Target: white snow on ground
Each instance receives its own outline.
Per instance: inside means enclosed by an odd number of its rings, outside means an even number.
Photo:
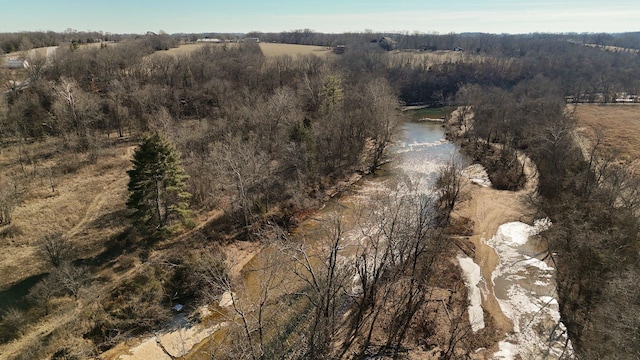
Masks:
[[[552,271],[556,270],[554,268],[547,265],[547,263],[541,260],[535,258],[527,257],[527,260],[522,261],[522,264],[526,266],[531,266],[536,267],[543,271]]]
[[[485,168],[480,164],[473,164],[462,170],[462,174],[469,179],[473,183],[485,187],[491,187],[491,182]]]
[[[234,299],[237,295],[235,293],[228,291],[226,291],[220,296],[219,305],[222,309],[223,308],[233,305]]]
[[[518,353],[518,349],[516,345],[509,342],[503,341],[499,343],[499,351],[493,354],[493,359],[506,360],[511,360],[515,359],[515,358]]]
[[[480,266],[474,262],[472,258],[459,256],[458,259],[460,266],[463,271],[463,276],[465,283],[468,288],[469,305],[468,308],[469,318],[472,329],[475,332],[485,327],[483,309],[481,305],[482,300],[481,295],[481,291],[478,285],[482,279]]]
[[[494,354],[494,359],[535,358],[557,359],[572,352],[570,344],[565,352],[566,330],[560,319],[555,284],[553,276],[555,269],[545,262],[529,255],[536,251],[528,243],[530,237],[551,226],[547,219],[534,222],[533,226],[519,222],[506,223],[500,226],[495,236],[485,242],[496,250],[500,260],[492,275],[496,296],[502,310],[514,323],[514,332],[500,343],[500,350]]]

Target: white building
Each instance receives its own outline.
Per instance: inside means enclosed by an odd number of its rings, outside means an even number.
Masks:
[[[199,39],[195,40],[198,42],[213,43],[219,43],[223,42],[222,40],[215,38],[202,38],[204,39]]]

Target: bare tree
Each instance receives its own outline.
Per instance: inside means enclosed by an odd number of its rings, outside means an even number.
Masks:
[[[76,266],[66,263],[59,267],[54,274],[57,281],[61,284],[65,291],[69,293],[77,300],[79,296],[80,289],[84,287],[90,280],[90,273],[88,267]]]
[[[61,233],[55,232],[57,233],[46,234],[37,244],[39,251],[42,257],[50,262],[54,267],[58,267],[71,258],[73,251],[73,245],[66,236]]]
[[[441,167],[436,183],[436,188],[440,194],[437,202],[437,206],[441,220],[441,224],[445,226],[449,225],[451,212],[454,210],[456,205],[460,198],[464,182],[464,177],[462,173],[462,165],[460,159],[450,159],[445,165]]]
[[[431,292],[428,282],[432,273],[432,266],[443,247],[436,230],[436,216],[433,199],[427,195],[403,193],[375,197],[376,209],[364,210],[358,226],[360,240],[355,257],[355,265],[354,290],[351,294],[352,308],[346,323],[348,334],[341,342],[340,357],[344,356],[350,349],[360,355],[369,354],[391,354],[397,356],[415,315],[430,298]],[[384,341],[375,344],[372,339],[377,329],[384,329]]]
[[[285,249],[293,261],[293,271],[297,278],[301,280],[304,285],[301,293],[311,304],[311,317],[306,334],[307,343],[306,347],[307,357],[318,359],[327,357],[331,352],[330,346],[335,339],[340,313],[339,309],[347,292],[345,287],[351,275],[347,268],[344,257],[339,255],[344,245],[344,227],[342,218],[339,214],[329,220],[325,228],[326,233],[319,249],[314,249],[304,242],[296,246]]]
[[[233,201],[232,212],[240,211],[241,221],[247,232],[255,219],[256,211],[260,205],[268,207],[268,204],[260,204],[261,201],[269,201],[260,197],[268,194],[260,191],[263,186],[267,185],[270,176],[269,157],[252,143],[248,143],[237,137],[232,137],[224,143],[220,143],[215,146],[212,155],[217,163],[221,181],[228,182],[233,190]]]
[[[370,171],[374,172],[380,164],[386,147],[391,140],[397,129],[400,123],[400,116],[399,103],[390,86],[385,80],[379,79],[374,79],[368,83],[365,89],[363,102],[367,103],[366,114],[368,121],[369,137],[372,143],[372,157]]]
[[[45,309],[45,314],[49,314],[51,310],[50,300],[56,296],[60,294],[62,289],[59,283],[54,279],[49,276],[47,276],[30,289],[27,299],[31,302]]]

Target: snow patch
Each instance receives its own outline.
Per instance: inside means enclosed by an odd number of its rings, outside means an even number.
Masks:
[[[512,320],[514,325],[514,332],[500,343],[500,350],[493,355],[494,359],[536,358],[549,353],[548,359],[558,359],[563,353],[567,337],[565,327],[560,321],[560,317],[555,286],[553,279],[555,269],[544,261],[538,258],[544,255],[530,256],[537,251],[534,246],[528,244],[529,237],[547,229],[552,225],[549,219],[536,220],[533,225],[517,222],[512,222],[501,225],[493,238],[484,241],[495,250],[499,257],[499,263],[491,276],[496,297],[504,314]],[[571,353],[571,344],[564,354]]]
[[[511,222],[509,223],[503,224],[499,227],[496,235],[493,239],[489,240],[495,244],[502,243],[499,245],[516,246],[526,244],[531,233],[532,227],[526,224],[519,222]]]
[[[547,296],[542,296],[538,299],[544,304],[553,305],[558,305],[558,301],[553,297]]]
[[[522,261],[522,264],[526,266],[530,266],[535,267],[543,271],[551,271],[555,270],[554,268],[550,266],[545,262],[541,260],[534,258],[528,257],[527,260]]]
[[[487,172],[485,168],[480,164],[473,164],[462,170],[462,174],[466,177],[473,183],[479,185],[483,187],[489,187],[492,185]]]
[[[511,360],[515,359],[516,354],[518,354],[518,349],[517,345],[505,341],[501,341],[503,342],[499,342],[499,351],[493,354],[493,359],[506,360]]]
[[[460,266],[463,271],[463,276],[465,283],[468,288],[469,305],[468,310],[470,323],[473,331],[475,332],[485,327],[483,309],[481,305],[482,301],[481,295],[481,291],[478,285],[482,279],[480,266],[474,262],[472,258],[459,256],[458,259]]]
[[[225,291],[221,296],[220,298],[219,305],[221,308],[229,307],[229,306],[233,305],[233,302],[236,295],[235,293],[229,291]]]

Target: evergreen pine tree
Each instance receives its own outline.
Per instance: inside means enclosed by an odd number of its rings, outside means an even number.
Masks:
[[[128,186],[130,193],[126,206],[134,210],[132,217],[136,225],[148,230],[155,229],[163,229],[177,220],[184,222],[189,214],[187,202],[191,195],[184,190],[187,176],[181,166],[177,150],[167,139],[157,133],[144,137],[142,144],[136,150],[132,161],[134,168],[128,172],[130,178]]]

